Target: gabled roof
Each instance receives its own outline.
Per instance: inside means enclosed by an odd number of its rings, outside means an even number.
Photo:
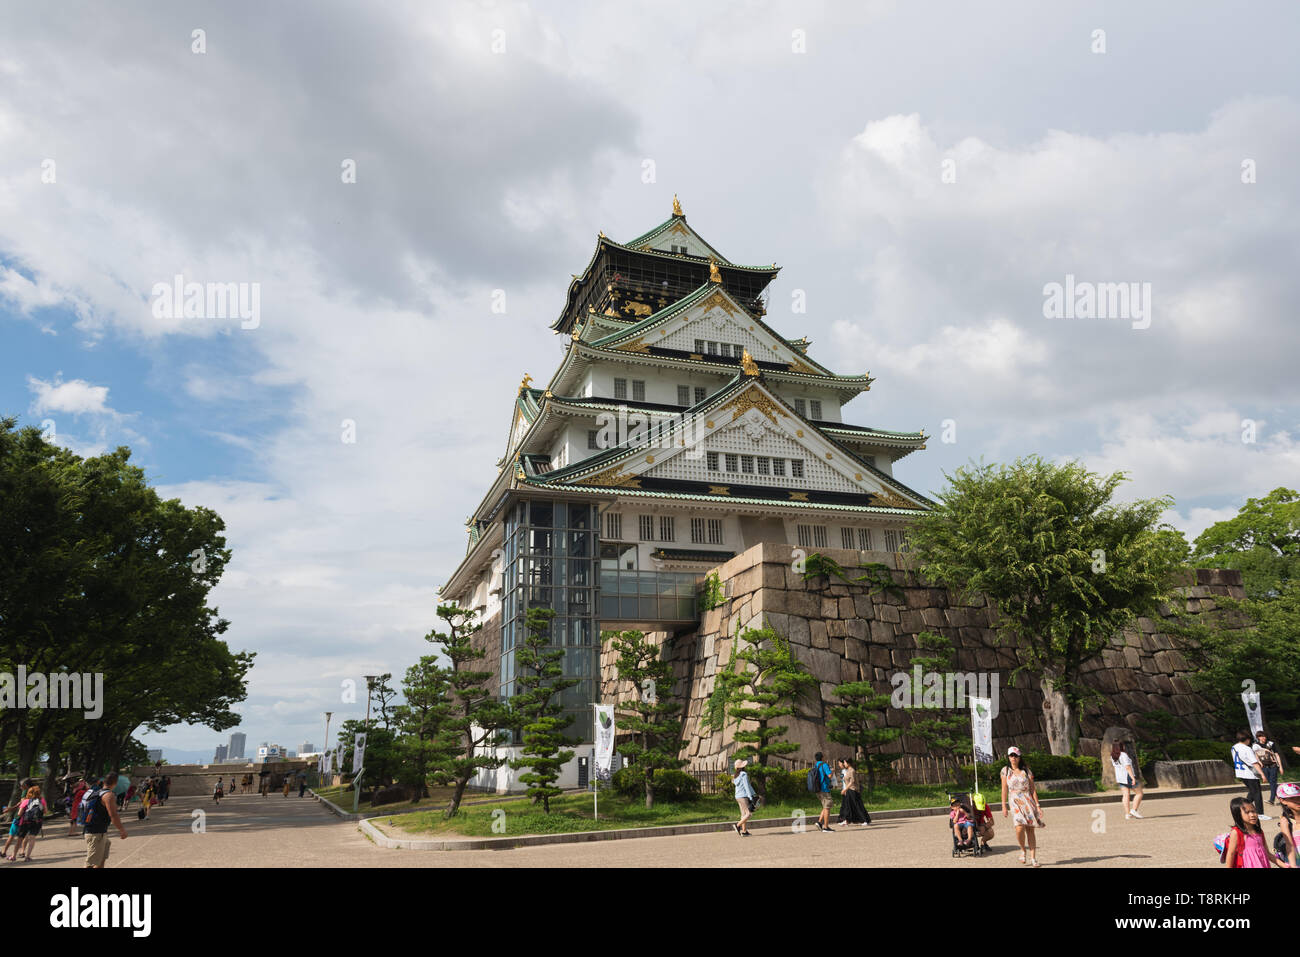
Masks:
[[[739,417],[745,411],[756,408],[775,423],[776,413],[791,420],[791,439],[806,446],[815,436],[825,447],[841,452],[840,465],[832,467],[841,473],[844,481],[861,488],[860,495],[883,506],[922,509],[932,504],[928,499],[860,459],[841,444],[821,432],[816,424],[802,416],[763,385],[759,377],[743,375],[735,377],[720,390],[683,412],[683,416],[698,424],[702,421],[709,434]],[[686,449],[666,449],[663,454],[646,455],[648,446],[624,444],[607,449],[571,465],[546,473],[543,483],[548,487],[567,486],[613,488],[641,488],[643,473],[650,471],[645,466],[661,465]],[[710,417],[734,408],[734,413],[728,423],[715,423]],[[670,486],[681,483],[659,480],[660,490],[671,495]],[[774,501],[782,501],[779,488],[773,486]],[[755,390],[758,394],[742,402],[748,390]],[[850,468],[841,470],[846,460],[854,463]],[[864,474],[872,475],[872,483],[864,482]],[[833,452],[826,452],[826,459],[834,461]],[[532,484],[537,479],[525,478],[525,484]],[[809,448],[810,455],[818,455],[817,450]],[[790,490],[792,496],[804,490]],[[834,493],[834,498],[842,497],[843,493]]]
[[[627,242],[625,247],[648,249],[665,244],[704,247],[720,265],[733,265],[721,253],[687,224],[685,216],[675,214],[667,220],[638,237]]]
[[[703,304],[707,309],[718,303],[729,314],[739,314],[745,317],[743,324],[757,327],[790,351],[789,371],[835,376],[833,372],[813,360],[734,298],[724,287],[717,283],[705,283],[676,302],[631,325],[600,338],[592,340],[589,344],[601,348],[616,348],[639,347],[644,338],[692,307]],[[653,347],[653,342],[647,342],[644,347]],[[752,357],[760,361],[759,355]]]

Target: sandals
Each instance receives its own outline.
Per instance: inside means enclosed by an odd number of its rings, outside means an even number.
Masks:
[[[1019,855],[1018,859],[1019,863],[1023,864],[1027,864],[1026,857],[1026,853],[1022,850]]]

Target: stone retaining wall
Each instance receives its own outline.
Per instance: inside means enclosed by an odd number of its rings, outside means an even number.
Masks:
[[[955,670],[999,675],[999,713],[994,722],[994,750],[1003,750],[1013,743],[1028,750],[1048,750],[1041,714],[1043,699],[1036,679],[1022,675],[1013,689],[1008,680],[1018,661],[1008,649],[995,647],[995,611],[982,596],[967,602],[948,590],[926,586],[908,566],[906,554],[819,549],[850,572],[860,564],[880,563],[888,567],[901,596],[832,578],[807,581],[793,567],[793,546],[761,543],[717,568],[728,599],[721,607],[704,613],[697,631],[676,634],[652,633],[651,639],[666,646],[676,680],[675,692],[686,700],[683,756],[693,763],[715,763],[733,750],[733,727],[723,732],[702,729],[701,717],[719,667],[727,665],[737,631],[769,624],[792,642],[798,656],[819,680],[819,693],[790,724],[788,739],[802,745],[796,759],[809,760],[817,749],[835,755],[846,749],[827,740],[824,724],[829,706],[838,703],[833,687],[847,681],[869,680],[882,694],[891,692],[890,675],[908,669],[919,632],[933,631],[953,640]],[[1143,712],[1166,709],[1178,717],[1188,736],[1218,736],[1210,704],[1193,690],[1187,679],[1191,666],[1162,628],[1163,619],[1142,618],[1083,669],[1086,683],[1105,697],[1084,709],[1080,752],[1096,756],[1104,728],[1120,723],[1131,727]],[[1238,571],[1198,570],[1181,589],[1188,613],[1201,614],[1215,610],[1217,596],[1245,597]],[[616,680],[613,655],[606,642],[601,657],[601,701],[624,700],[636,693],[629,683]],[[905,737],[896,746],[906,753],[924,753],[922,742]],[[888,724],[905,727],[907,715],[892,709],[886,713]]]

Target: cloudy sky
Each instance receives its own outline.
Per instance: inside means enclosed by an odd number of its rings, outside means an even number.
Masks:
[[[850,422],[929,431],[936,440],[898,465],[901,480],[931,495],[967,460],[1007,461],[1031,452],[1130,473],[1126,496],[1175,495],[1169,521],[1193,535],[1274,486],[1300,483],[1300,394],[1298,387],[1300,76],[1293,65],[1300,15],[1293,4],[952,2],[372,3],[6,3],[0,43],[0,410],[30,424],[52,421],[58,441],[85,455],[126,443],[162,492],[223,515],[235,558],[215,596],[235,648],[258,651],[243,727],[252,742],[321,743],[324,710],[350,717],[339,683],[372,670],[400,674],[427,646],[437,588],[464,554],[463,523],[495,473],[522,374],[544,381],[560,360],[562,343],[548,329],[601,231],[625,241],[667,218],[676,192],[692,225],[734,262],[782,264],[768,316],[783,334],[812,338],[812,355],[842,373],[872,372],[878,382],[845,411]],[[1072,282],[1150,284],[1149,325],[1140,318],[1045,318],[1045,285]],[[259,284],[256,322],[165,315],[154,287],[184,281]],[[208,749],[219,735],[186,727],[147,739],[153,746]],[[355,422],[355,443],[342,442],[343,420]]]

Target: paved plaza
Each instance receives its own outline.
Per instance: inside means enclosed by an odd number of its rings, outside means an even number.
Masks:
[[[662,867],[737,866],[1019,868],[1013,830],[997,812],[998,831],[992,853],[980,859],[952,860],[943,817],[908,818],[821,834],[812,825],[802,834],[787,828],[762,828],[746,839],[729,832],[478,851],[384,850],[368,840],[353,822],[342,821],[310,798],[237,794],[215,807],[209,798],[175,798],[146,822],[127,820],[129,840],[113,839],[108,867],[292,867],[639,866]],[[1047,827],[1040,831],[1039,860],[1043,867],[1218,867],[1212,837],[1226,829],[1228,793],[1149,800],[1143,805],[1144,821],[1125,821],[1118,803],[1046,808]],[[84,839],[66,837],[66,820],[54,820],[47,826],[32,863],[0,862],[4,869],[80,867],[84,860]],[[195,808],[205,811],[205,832],[192,832]],[[1277,827],[1275,820],[1264,823],[1270,843]]]

